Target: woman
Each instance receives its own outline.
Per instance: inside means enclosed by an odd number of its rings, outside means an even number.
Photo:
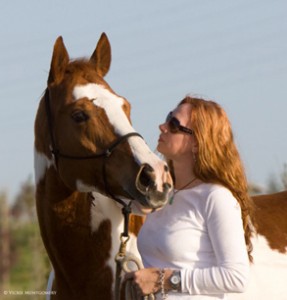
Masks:
[[[181,101],[174,111],[167,115],[167,121],[159,126],[161,132],[158,142],[157,150],[168,160],[174,179],[175,189],[169,203],[162,209],[148,215],[138,237],[138,246],[145,268],[138,271],[127,274],[126,279],[132,279],[139,295],[147,295],[156,292],[156,299],[179,299],[227,299],[227,293],[239,293],[245,290],[249,275],[249,264],[252,260],[251,230],[250,225],[252,208],[247,189],[247,182],[239,155],[234,142],[230,123],[223,109],[214,102],[188,96]]]

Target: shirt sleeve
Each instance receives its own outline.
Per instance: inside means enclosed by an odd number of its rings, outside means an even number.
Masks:
[[[182,292],[193,294],[211,294],[243,292],[245,290],[249,277],[249,263],[245,241],[240,205],[229,190],[223,188],[214,191],[209,195],[206,204],[204,215],[208,232],[213,250],[217,261],[217,265],[204,268],[181,269],[182,285]]]

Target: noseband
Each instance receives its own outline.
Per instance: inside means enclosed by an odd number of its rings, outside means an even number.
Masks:
[[[82,160],[103,158],[104,159],[102,172],[104,181],[105,191],[110,197],[123,206],[122,211],[125,220],[123,236],[128,236],[128,225],[129,215],[131,212],[131,206],[130,208],[131,201],[128,205],[121,199],[120,199],[114,195],[109,187],[106,170],[106,163],[115,148],[129,138],[133,136],[143,137],[137,132],[131,132],[122,136],[117,139],[105,150],[99,153],[96,153],[92,155],[84,156],[75,156],[63,153],[57,148],[55,139],[53,133],[53,121],[50,104],[49,89],[48,91],[48,87],[45,92],[45,97],[44,95],[48,124],[48,128],[51,141],[51,145],[52,147],[51,152],[53,156],[55,161],[56,167],[58,170],[58,162],[59,158],[74,160]]]

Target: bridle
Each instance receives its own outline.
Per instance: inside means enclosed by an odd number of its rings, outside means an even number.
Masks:
[[[130,208],[131,202],[127,204],[121,199],[114,195],[110,188],[107,178],[106,165],[108,159],[116,147],[131,137],[134,136],[143,137],[139,133],[135,132],[131,132],[122,136],[117,139],[106,149],[101,152],[90,155],[84,156],[76,156],[67,154],[61,152],[57,146],[53,132],[53,118],[51,110],[50,101],[50,97],[48,88],[46,88],[44,97],[45,101],[45,105],[48,123],[48,128],[51,141],[51,153],[53,157],[55,162],[56,168],[58,171],[58,162],[59,158],[74,160],[81,160],[96,159],[103,158],[103,166],[102,171],[104,183],[105,190],[106,194],[110,196],[114,200],[123,206],[122,211],[124,218],[124,231],[122,235],[126,237],[128,236],[128,228],[129,216],[131,212],[131,206]]]

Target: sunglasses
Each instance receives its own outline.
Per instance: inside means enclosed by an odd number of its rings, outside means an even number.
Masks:
[[[168,123],[169,131],[172,133],[178,133],[179,131],[187,133],[191,135],[193,135],[194,131],[190,129],[181,125],[180,126],[180,121],[175,117],[171,114],[173,113],[171,112],[167,115],[166,120],[167,125]]]

